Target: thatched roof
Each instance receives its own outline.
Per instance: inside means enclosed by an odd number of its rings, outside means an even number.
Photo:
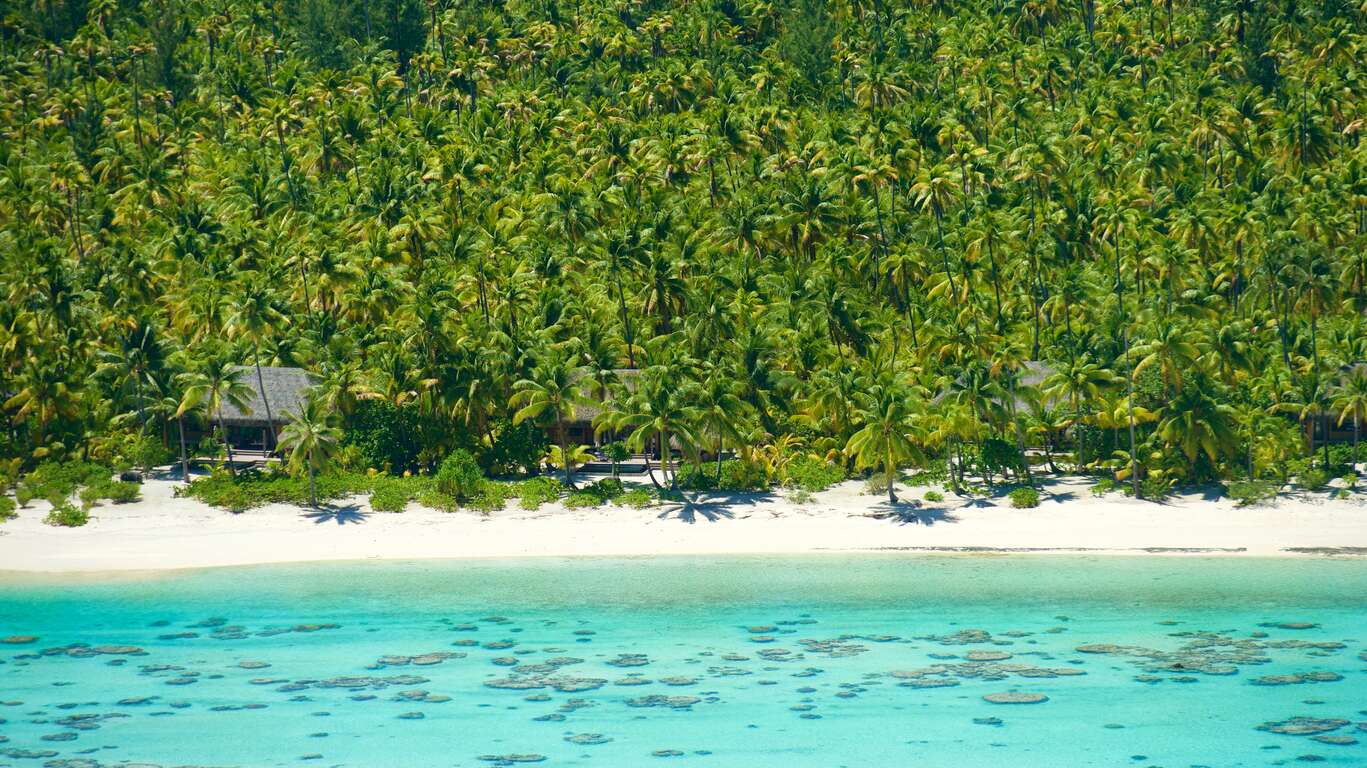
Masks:
[[[595,382],[587,385],[587,402],[575,403],[574,410],[574,415],[570,422],[579,423],[589,423],[603,412],[605,402],[610,401],[612,396],[611,392],[607,392],[607,400],[600,399],[602,395]],[[640,369],[615,369],[613,372],[619,383],[623,385],[628,390],[634,390]]]
[[[306,371],[299,368],[262,366],[261,377],[269,400],[272,422],[277,425],[286,424],[299,410],[314,382]],[[241,373],[239,381],[253,390],[246,411],[226,402],[223,407],[223,420],[228,424],[236,426],[263,426],[267,425],[266,404],[259,390],[255,366],[235,366],[235,370]]]
[[[1022,363],[1017,382],[1018,387],[1037,388],[1057,370],[1052,364],[1044,361],[1029,360]],[[1022,411],[1028,409],[1028,403],[1023,395],[1017,394],[1015,404],[1017,410]],[[949,389],[947,388],[936,394],[932,401],[937,404],[943,402],[949,395]],[[1053,399],[1046,398],[1046,402],[1051,402]]]

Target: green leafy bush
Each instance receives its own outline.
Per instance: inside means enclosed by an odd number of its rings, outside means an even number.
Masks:
[[[721,466],[721,476],[718,482],[715,472],[715,464],[690,464],[679,468],[677,481],[680,488],[692,490],[717,490],[734,492],[766,490],[768,486],[768,481],[762,468],[740,460],[724,460]]]
[[[418,424],[415,407],[398,407],[383,400],[362,400],[348,420],[348,427],[344,436],[344,444],[357,450],[366,466],[398,474],[416,469],[420,449]]]
[[[1275,498],[1278,488],[1274,483],[1262,480],[1242,481],[1231,482],[1228,487],[1228,495],[1241,507],[1259,504]]]
[[[864,493],[868,495],[886,495],[888,488],[886,475],[880,472],[870,476],[868,480],[865,482]]]
[[[496,423],[493,428],[493,439],[490,445],[481,452],[480,463],[488,474],[500,475],[536,472],[551,442],[543,429],[535,425],[531,419],[514,425],[511,420],[505,419]]]
[[[112,472],[109,467],[96,463],[72,461],[74,462],[48,462],[42,463],[20,481],[19,490],[23,493],[20,504],[35,498],[65,500],[81,487],[109,482]]]
[[[463,502],[473,499],[481,489],[483,474],[475,458],[469,451],[458,449],[444,459],[436,475],[437,491]]]
[[[566,506],[571,508],[596,507],[616,500],[622,497],[625,493],[623,485],[618,479],[606,478],[576,491],[570,494],[566,500]]]
[[[521,506],[526,509],[535,510],[545,503],[553,502],[559,498],[564,488],[563,484],[557,479],[547,476],[539,476],[515,484],[512,494],[519,497]]]
[[[1016,444],[997,438],[989,438],[984,441],[978,452],[978,465],[984,476],[990,478],[994,475],[1001,475],[1005,476],[1007,472],[1013,472],[1017,474],[1023,474],[1025,463],[1024,456]]]
[[[1156,475],[1149,475],[1140,482],[1140,492],[1143,499],[1156,502],[1164,500],[1171,494],[1172,484],[1167,478]]]
[[[837,464],[831,464],[817,457],[806,455],[800,455],[787,462],[785,469],[788,485],[810,493],[822,491],[846,479],[847,475],[843,467]]]
[[[1013,507],[1018,508],[1031,508],[1038,507],[1040,502],[1040,497],[1039,493],[1035,488],[1027,487],[1021,487],[1011,491],[1008,496]]]
[[[1328,482],[1328,475],[1323,471],[1319,469],[1307,469],[1298,474],[1297,480],[1297,485],[1303,489],[1308,490],[1319,490],[1325,487]]]
[[[802,488],[797,488],[788,493],[787,497],[788,501],[797,504],[805,504],[813,502],[815,498],[812,493]]]
[[[926,467],[906,478],[904,482],[911,486],[921,486],[942,484],[948,480],[948,468],[946,462],[942,459],[935,459],[928,462]],[[885,486],[881,492],[886,492]]]
[[[159,438],[151,435],[145,435],[135,440],[122,451],[124,459],[133,465],[145,471],[155,467],[171,463],[175,459],[172,451],[165,446]]]
[[[655,505],[657,499],[650,489],[642,488],[634,488],[625,492],[616,500],[619,504],[637,509],[642,509]]]
[[[309,490],[307,477],[293,477],[277,471],[266,472],[246,471],[233,476],[219,471],[209,477],[198,479],[176,491],[177,495],[195,498],[210,505],[238,512],[275,503],[287,503],[303,506],[309,503]],[[317,497],[321,501],[329,501],[369,491],[374,483],[373,479],[359,473],[340,473],[316,476]]]
[[[927,501],[935,503],[942,502],[944,498],[943,494],[934,490],[925,491],[923,498]]]
[[[0,522],[6,521],[17,517],[17,503],[14,499],[4,495],[0,495]]]
[[[372,488],[369,499],[369,505],[372,510],[378,512],[399,513],[404,511],[412,497],[411,489],[409,485],[396,478],[377,478]]]
[[[1091,495],[1099,497],[1104,496],[1117,490],[1117,484],[1112,478],[1101,478],[1090,489]]]
[[[117,504],[131,503],[139,500],[141,496],[141,488],[137,483],[107,480],[83,487],[78,494],[84,508],[88,509],[96,504],[99,500],[106,499]]]
[[[48,525],[62,527],[81,527],[89,522],[89,514],[83,509],[78,508],[67,501],[54,506],[43,521]]]

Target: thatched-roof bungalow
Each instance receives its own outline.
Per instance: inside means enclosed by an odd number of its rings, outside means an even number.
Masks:
[[[593,422],[604,410],[606,405],[612,401],[612,392],[602,392],[596,383],[585,381],[586,401],[575,404],[572,418],[556,425],[556,429],[565,429],[566,442],[572,445],[581,445],[598,446],[611,441],[611,435],[596,435]],[[629,391],[635,388],[640,371],[636,369],[615,369],[613,373],[617,381]]]
[[[260,383],[264,385],[264,398],[255,366],[235,366],[240,382],[250,388],[252,393],[244,409],[228,402],[223,405],[222,419],[228,430],[228,439],[235,451],[266,451],[274,448],[280,431],[299,410],[314,382],[311,376],[302,368],[265,366],[260,369]],[[216,415],[210,418],[217,421]]]

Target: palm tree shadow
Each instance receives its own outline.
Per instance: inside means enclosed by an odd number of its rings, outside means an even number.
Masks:
[[[931,526],[941,522],[957,522],[957,518],[950,514],[948,510],[942,507],[926,507],[915,501],[900,501],[894,504],[885,501],[874,506],[872,511],[868,516],[882,520],[893,520],[900,525],[919,524],[926,526]]]
[[[737,500],[727,498],[716,500],[704,500],[700,498],[692,499],[686,498],[682,501],[665,503],[661,512],[657,517],[662,520],[673,518],[685,523],[691,524],[697,522],[698,516],[710,522],[716,522],[721,519],[734,519],[734,514],[729,507]]]
[[[334,521],[337,525],[358,524],[365,522],[370,514],[361,511],[358,505],[351,504],[338,506],[330,505],[323,505],[311,512],[305,513],[304,517],[311,519],[316,524],[321,524]]]

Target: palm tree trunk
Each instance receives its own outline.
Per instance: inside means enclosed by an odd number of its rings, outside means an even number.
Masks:
[[[885,470],[887,487],[889,504],[894,506],[897,502],[895,494],[895,464],[890,445],[885,460]]]
[[[233,457],[232,448],[226,424],[223,418],[221,406],[218,410],[218,421],[226,451],[228,471],[230,475],[235,476],[235,469],[233,463]]]
[[[1354,413],[1353,445],[1352,452],[1353,474],[1356,476],[1358,472],[1359,440],[1360,424],[1356,413]]]
[[[1133,404],[1134,393],[1133,388],[1134,380],[1133,369],[1130,365],[1130,351],[1128,331],[1124,331],[1124,339],[1127,370],[1127,416],[1129,436],[1130,470],[1133,492],[1136,499],[1140,498],[1140,488],[1137,470],[1135,427]]]
[[[177,417],[179,433],[180,455],[182,470],[182,478],[185,483],[189,484],[189,475],[188,460],[183,419],[183,415]]]
[[[716,450],[716,479],[718,486],[720,486],[722,470],[722,452],[723,444],[721,431],[719,427],[717,431]]]
[[[253,341],[254,364],[258,381],[259,390],[265,407],[267,419],[267,425],[263,431],[263,451],[268,455],[273,452],[270,439],[273,434],[274,423],[268,397],[264,383],[259,357],[259,342]]]
[[[313,456],[310,456],[310,461],[308,469],[309,477],[310,501],[311,506],[315,509],[318,507],[316,496],[315,473],[313,464],[311,460]]]
[[[573,484],[571,463],[567,448],[566,431],[563,421],[557,430],[561,449],[561,455],[566,487],[573,488]]]
[[[671,472],[671,456],[669,444],[669,437],[667,432],[660,430],[659,436],[661,455],[661,462],[662,470],[666,480],[669,484],[671,490],[677,490],[677,476]]]

